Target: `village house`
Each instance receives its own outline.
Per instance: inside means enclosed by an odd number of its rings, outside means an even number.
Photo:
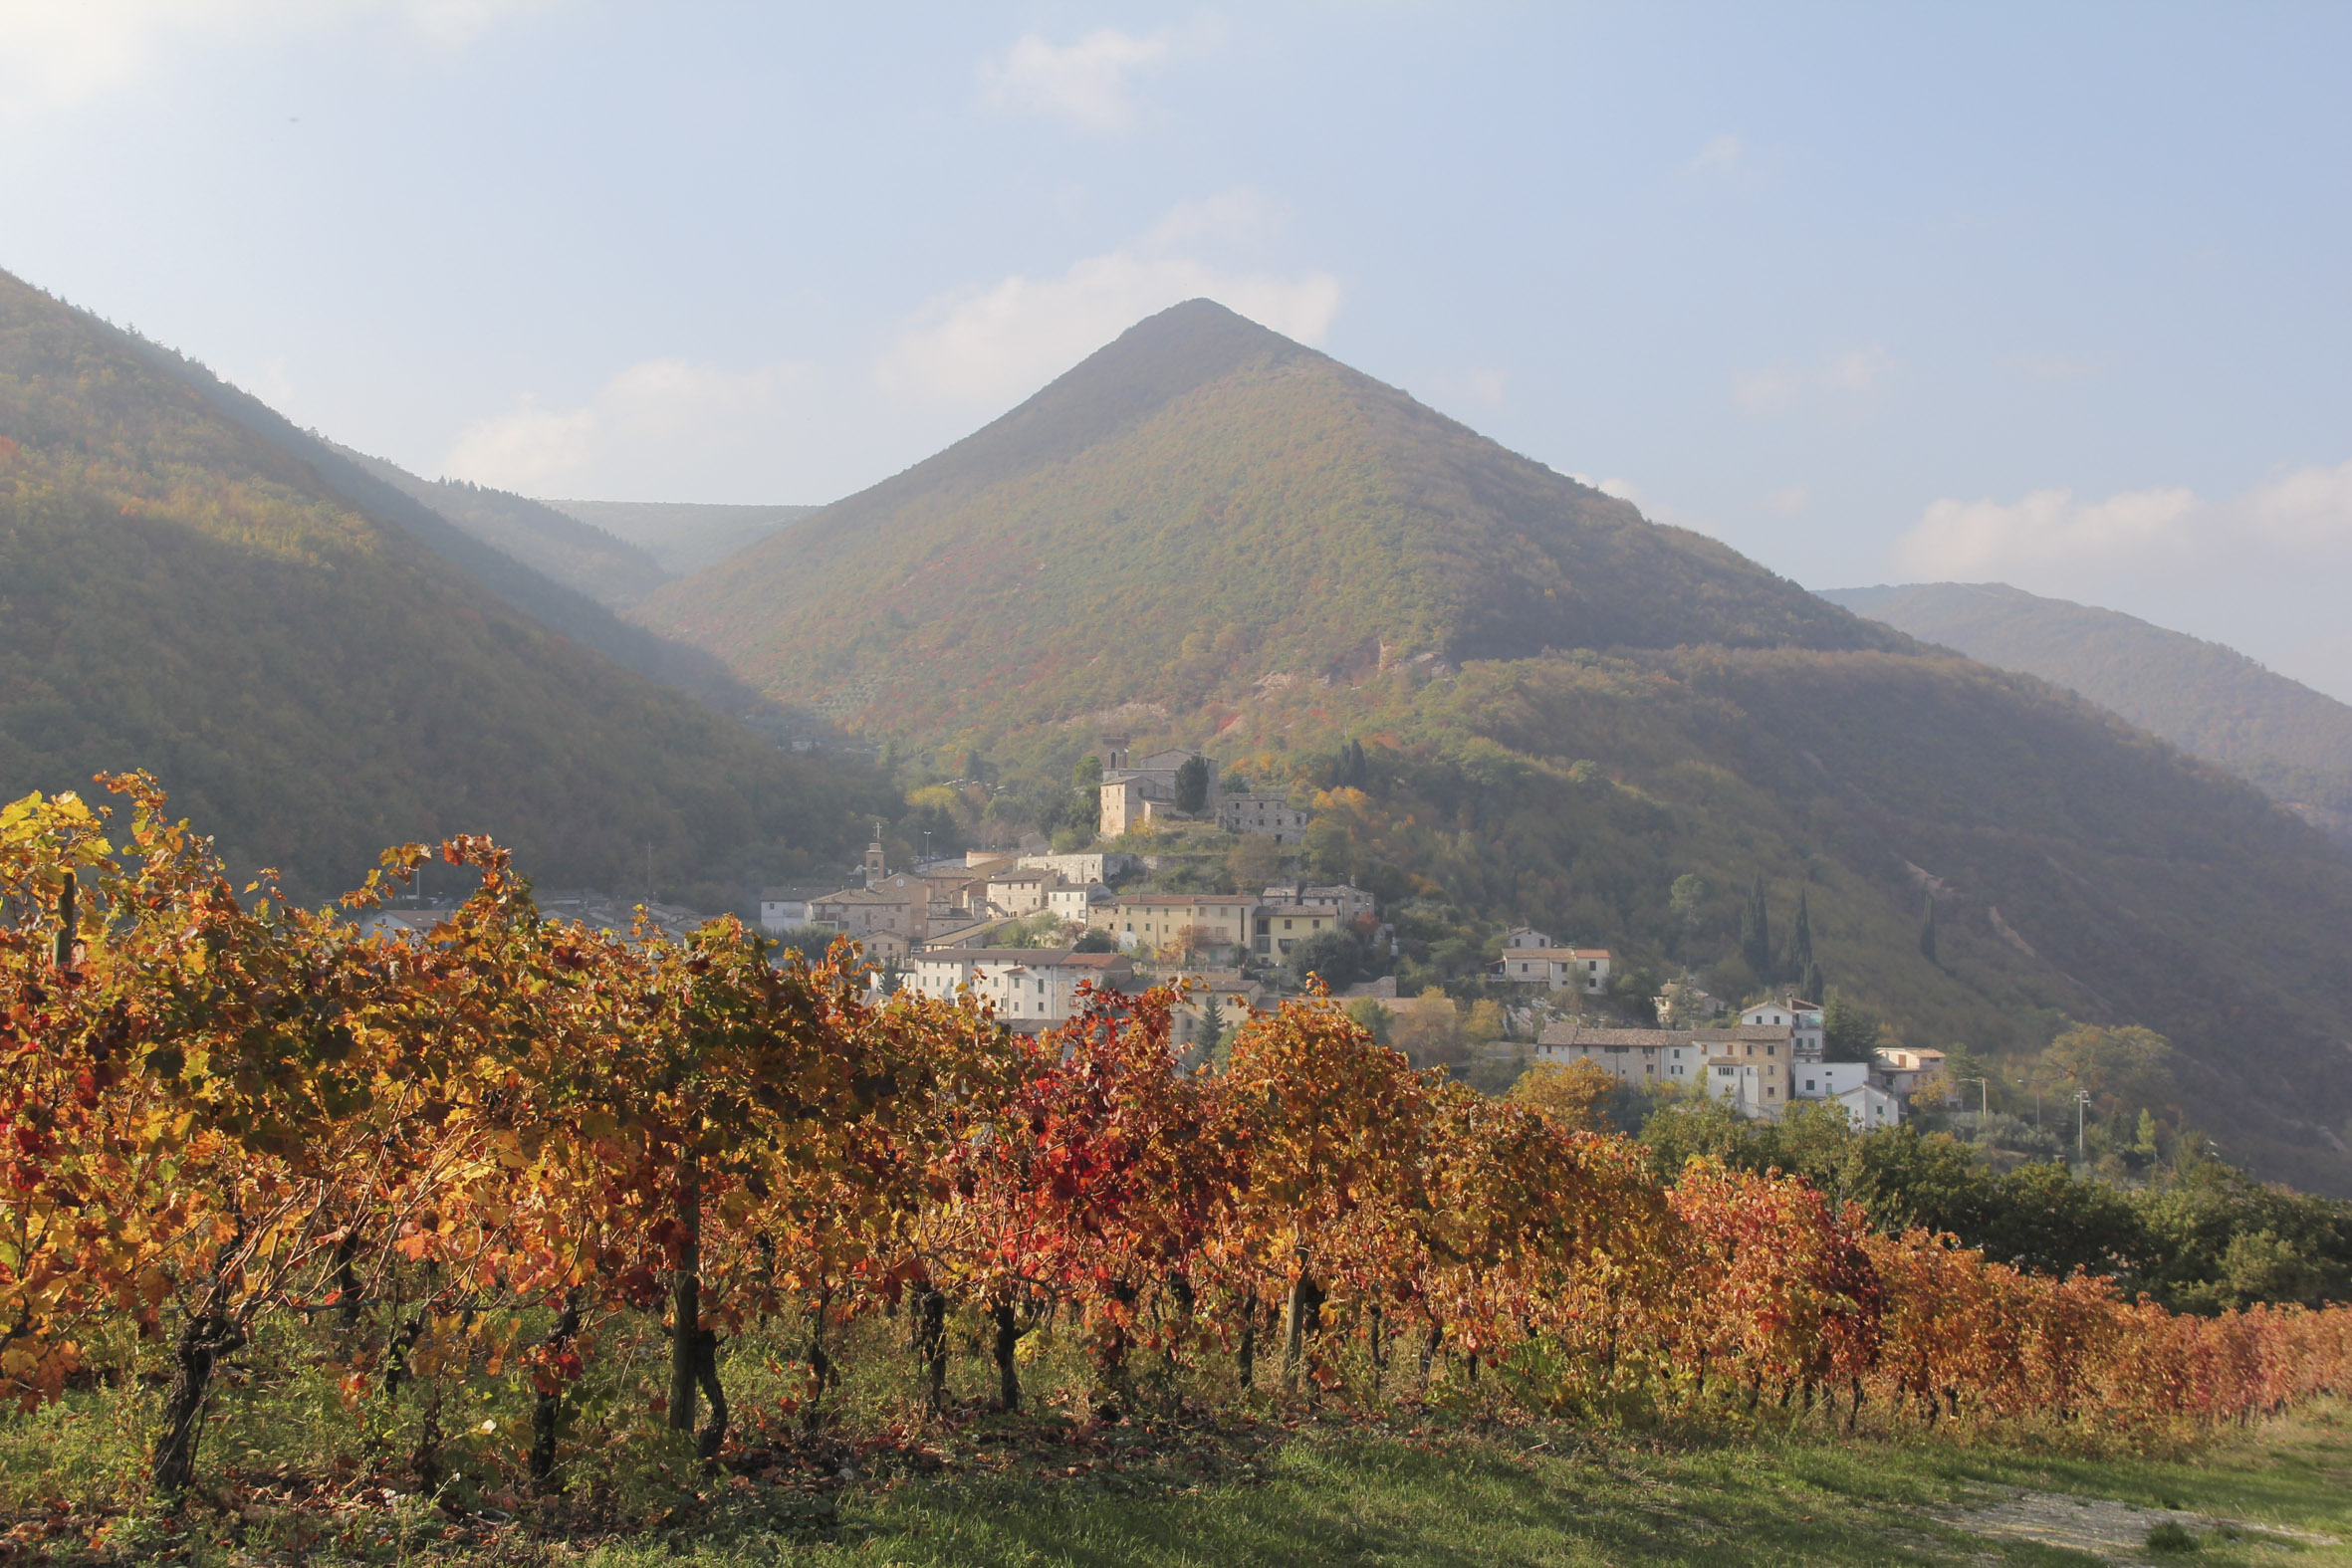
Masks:
[[[1508,946],[1495,967],[1501,978],[1510,983],[1541,986],[1550,991],[1573,991],[1594,997],[1606,993],[1613,965],[1610,950],[1593,948]]]
[[[803,886],[763,889],[760,900],[760,925],[768,934],[778,934],[800,928],[811,923],[810,907],[813,901],[823,896],[826,889]]]
[[[1903,1119],[1903,1101],[1871,1079],[1871,1067],[1867,1063],[1808,1061],[1800,1059],[1792,1069],[1792,1099],[1835,1102],[1844,1109],[1852,1125],[1861,1131],[1899,1124]]]
[[[1191,750],[1170,750],[1130,759],[1122,737],[1112,737],[1095,754],[1104,766],[1099,794],[1098,831],[1103,838],[1115,838],[1159,816],[1215,816],[1220,795],[1216,761]],[[1176,811],[1177,776],[1187,763],[1200,757],[1208,771],[1207,793],[1200,813],[1180,813]]]
[[[1046,889],[1046,908],[1067,925],[1086,926],[1092,924],[1092,915],[1097,907],[1115,901],[1116,895],[1108,886],[1099,881],[1076,883],[1065,880]]]
[[[1217,823],[1229,831],[1271,837],[1277,844],[1296,844],[1302,840],[1309,818],[1306,810],[1290,805],[1287,793],[1268,791],[1243,791],[1220,795],[1215,806]]]
[[[955,948],[925,951],[914,956],[912,987],[922,996],[953,1001],[966,986],[974,998],[993,1004],[997,1017],[1017,1027],[1040,1027],[1064,1022],[1076,1011],[1078,985],[1089,981],[1099,988],[1132,991],[1135,977],[1131,963],[1121,955],[1080,953],[1067,949]]]
[[[1563,1066],[1584,1060],[1630,1086],[1654,1081],[1707,1092],[1705,1051],[1688,1031],[1651,1029],[1594,1027],[1574,1020],[1547,1025],[1539,1034],[1534,1059],[1539,1063]]]
[[[1505,952],[1527,949],[1549,949],[1557,946],[1551,936],[1533,928],[1523,926],[1508,932],[1503,943]]]
[[[809,904],[810,924],[826,924],[863,945],[868,958],[887,964],[902,962],[910,951],[928,939],[930,915],[926,890],[910,876],[902,887],[845,890],[813,898]]]
[[[1946,1053],[1932,1049],[1883,1048],[1874,1052],[1874,1075],[1879,1083],[1891,1092],[1907,1100],[1924,1085],[1943,1078],[1947,1061]]]
[[[1094,851],[1074,853],[1023,854],[1016,863],[1020,869],[1056,872],[1066,884],[1082,884],[1104,883],[1132,868],[1136,861],[1135,855],[1113,851]]]
[[[1822,1011],[1815,1004],[1791,997],[1779,1001],[1761,1003],[1742,1012],[1741,1021],[1747,1025],[1789,1027],[1793,1032],[1793,1049],[1797,1060],[1819,1060],[1825,1047]]]
[[[1109,932],[1122,948],[1140,945],[1153,951],[1181,948],[1240,953],[1248,949],[1256,900],[1247,895],[1195,894],[1130,894],[1090,904],[1085,919],[1089,926]]]
[[[1359,916],[1374,914],[1377,904],[1372,894],[1349,883],[1301,886],[1294,882],[1268,885],[1261,894],[1261,907],[1309,904],[1334,906],[1339,909],[1342,923],[1351,922]]]
[[[1791,1098],[1789,1069],[1793,1063],[1793,1029],[1787,1025],[1754,1025],[1745,1023],[1731,1027],[1694,1030],[1694,1038],[1708,1050],[1709,1093],[1714,1097],[1731,1099],[1747,1116],[1777,1120]]]
[[[1251,948],[1256,954],[1272,958],[1287,956],[1296,943],[1320,934],[1339,930],[1345,925],[1338,905],[1301,903],[1293,905],[1269,905],[1256,908]]]
[[[1724,1029],[1682,1030],[1596,1027],[1570,1020],[1547,1025],[1539,1036],[1535,1060],[1560,1065],[1585,1060],[1629,1085],[1653,1082],[1684,1087],[1713,1098],[1725,1099],[1751,1118],[1777,1120],[1788,1104],[1791,1032],[1787,1027],[1744,1026]]]
[[[1057,872],[1036,870],[1013,870],[992,874],[986,885],[985,902],[992,913],[1002,916],[1019,917],[1035,913],[1047,907],[1048,890],[1060,886],[1060,878]]]

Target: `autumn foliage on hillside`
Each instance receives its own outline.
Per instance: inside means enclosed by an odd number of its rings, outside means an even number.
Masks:
[[[1051,1318],[1081,1331],[1105,1399],[1140,1401],[1175,1367],[1231,1367],[1230,1399],[1410,1398],[1442,1360],[1549,1413],[1754,1413],[1768,1403],[1844,1424],[2055,1425],[2095,1442],[2174,1442],[2352,1383],[2352,1310],[2261,1310],[2199,1319],[2120,1299],[2103,1279],[2021,1274],[1929,1234],[1876,1235],[1798,1179],[1696,1162],[1662,1188],[1630,1145],[1417,1071],[1318,997],[1250,1017],[1220,1072],[1179,1073],[1168,993],[1096,997],[1071,1024],[1033,1038],[1001,1029],[979,1006],[872,995],[846,946],[822,965],[775,967],[760,939],[722,920],[681,945],[623,941],[543,918],[498,848],[454,839],[438,853],[481,872],[480,892],[423,940],[366,936],[348,910],[308,912],[224,880],[206,842],[170,821],[150,781],[109,781],[130,803],[127,835],[76,796],[27,797],[0,816],[0,1378],[26,1407],[108,1374],[132,1325],[171,1379],[152,1453],[158,1491],[187,1486],[219,1373],[270,1319],[299,1324],[354,1405],[392,1389],[490,1377],[527,1391],[532,1414],[506,1461],[544,1484],[566,1463],[566,1402],[616,1325],[665,1321],[671,1364],[661,1416],[713,1457],[731,1438],[722,1348],[750,1325],[785,1316],[808,1325],[802,1421],[819,1425],[856,1318],[900,1314],[942,1415],[956,1321],[981,1323],[998,1406],[1023,1406],[1020,1341]],[[394,877],[425,853],[412,845],[385,856]]]

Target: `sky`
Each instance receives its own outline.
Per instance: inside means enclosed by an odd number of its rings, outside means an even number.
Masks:
[[[1039,4],[817,6],[535,0],[0,0],[0,268],[191,354],[312,428],[414,469],[552,497],[816,503],[863,488],[988,421],[1147,313],[1204,294],[1400,387],[1521,452],[1632,498],[1654,519],[1708,532],[1807,586],[1987,579],[2116,608],[2231,645],[2352,701],[2352,7],[2313,5],[1629,6],[1328,3],[1216,8]]]

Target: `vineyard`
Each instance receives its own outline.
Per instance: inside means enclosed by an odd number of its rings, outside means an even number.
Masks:
[[[981,1008],[871,994],[850,950],[779,968],[760,938],[723,919],[681,944],[620,940],[542,918],[502,850],[463,838],[437,852],[480,877],[479,891],[424,940],[364,936],[353,915],[384,897],[427,853],[407,845],[339,910],[290,907],[265,883],[239,890],[143,776],[105,781],[127,804],[127,827],[74,796],[28,797],[0,810],[0,1375],[24,1410],[135,1379],[156,1390],[148,1484],[165,1498],[201,1481],[207,1421],[255,1394],[239,1365],[266,1347],[330,1380],[354,1432],[406,1423],[372,1462],[430,1486],[453,1447],[517,1494],[562,1488],[618,1390],[704,1461],[843,1420],[858,1357],[900,1357],[920,1420],[1037,1406],[1041,1343],[1076,1357],[1086,1420],[1207,1403],[1359,1409],[1465,1389],[1546,1415],[1614,1421],[1803,1419],[1831,1432],[2010,1432],[2093,1447],[2170,1447],[2352,1385],[2352,1308],[2170,1314],[2090,1275],[2050,1278],[2003,1267],[1929,1233],[1879,1234],[1795,1178],[1694,1162],[1662,1186],[1632,1144],[1412,1069],[1319,996],[1251,1016],[1218,1071],[1179,1072],[1168,992],[1095,996],[1083,1017],[1038,1037],[1003,1030]],[[754,1399],[728,1376],[743,1342],[769,1347]]]

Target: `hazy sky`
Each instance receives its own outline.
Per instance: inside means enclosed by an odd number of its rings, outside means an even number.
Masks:
[[[2217,637],[2352,700],[2352,7],[1251,5],[1247,7],[628,5],[537,0],[0,0],[0,267],[185,350],[329,435],[411,466],[550,496],[807,502],[862,488],[992,417],[1147,312],[1202,293],[1303,338],[1558,469],[1592,477],[1814,587],[1921,578],[2005,579]]]

